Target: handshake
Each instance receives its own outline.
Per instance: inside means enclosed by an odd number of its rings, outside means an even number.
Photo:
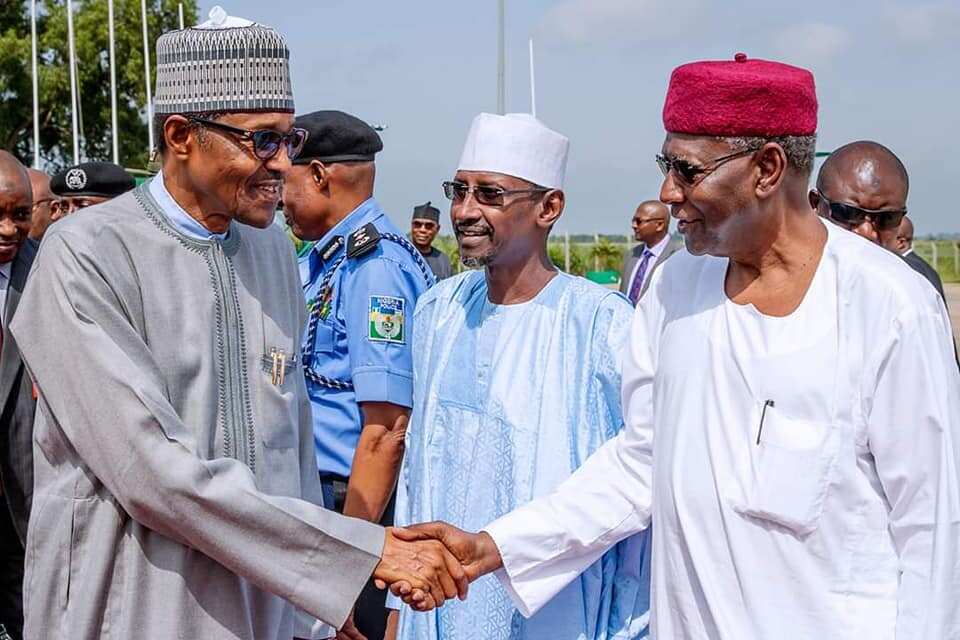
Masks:
[[[443,522],[432,522],[401,528],[388,528],[381,559],[373,574],[376,585],[382,589],[386,588],[417,611],[429,611],[440,606],[448,599],[459,597],[462,601],[466,598],[470,582],[501,567],[502,559],[493,539],[485,532],[471,534]]]

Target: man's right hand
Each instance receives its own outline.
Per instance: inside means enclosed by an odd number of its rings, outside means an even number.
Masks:
[[[435,540],[441,542],[456,558],[470,582],[502,567],[503,563],[499,550],[490,535],[482,531],[475,534],[466,532],[446,523],[438,521],[394,529],[393,533],[397,538],[410,542]],[[428,609],[423,606],[424,594],[412,585],[402,581],[386,585],[382,581],[377,584],[382,588],[389,585],[391,592],[416,609],[423,611]]]
[[[459,560],[439,541],[433,540],[428,536],[415,533],[403,533],[402,529],[388,527],[381,559],[374,571],[373,576],[379,587],[389,586],[393,592],[422,612],[442,605],[446,599],[459,596],[462,601],[467,595],[469,580]]]

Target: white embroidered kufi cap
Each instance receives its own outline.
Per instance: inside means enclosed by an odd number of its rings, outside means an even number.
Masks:
[[[491,172],[513,176],[546,188],[562,190],[569,148],[569,139],[550,129],[530,114],[518,114],[497,115],[482,112],[473,120],[457,170]]]
[[[240,18],[228,16],[220,6],[211,10],[208,21],[196,26],[163,34],[157,41],[157,71],[154,113],[161,115],[183,113],[220,112],[295,112],[289,70],[289,51],[283,37],[275,29]]]

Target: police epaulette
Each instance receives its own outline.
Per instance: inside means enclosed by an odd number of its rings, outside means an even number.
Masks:
[[[343,236],[336,236],[320,250],[320,256],[325,261],[329,261],[333,256],[343,245]]]
[[[347,243],[347,256],[351,258],[355,258],[366,254],[374,249],[380,241],[381,236],[374,224],[369,223],[350,234]]]

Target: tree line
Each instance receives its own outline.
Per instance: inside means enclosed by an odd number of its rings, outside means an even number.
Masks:
[[[107,0],[75,0],[73,17],[78,91],[81,159],[112,160],[112,152]],[[66,4],[64,0],[37,1],[40,148],[44,167],[53,170],[72,163],[71,98]],[[30,1],[15,0],[0,2],[0,145],[29,165],[33,160],[33,103],[32,94]],[[140,0],[114,0],[119,162],[129,168],[145,168],[148,160],[141,6]],[[155,78],[155,42],[158,35],[179,27],[178,5],[183,4],[185,25],[197,23],[197,0],[147,0],[147,8],[151,71],[151,80]]]

